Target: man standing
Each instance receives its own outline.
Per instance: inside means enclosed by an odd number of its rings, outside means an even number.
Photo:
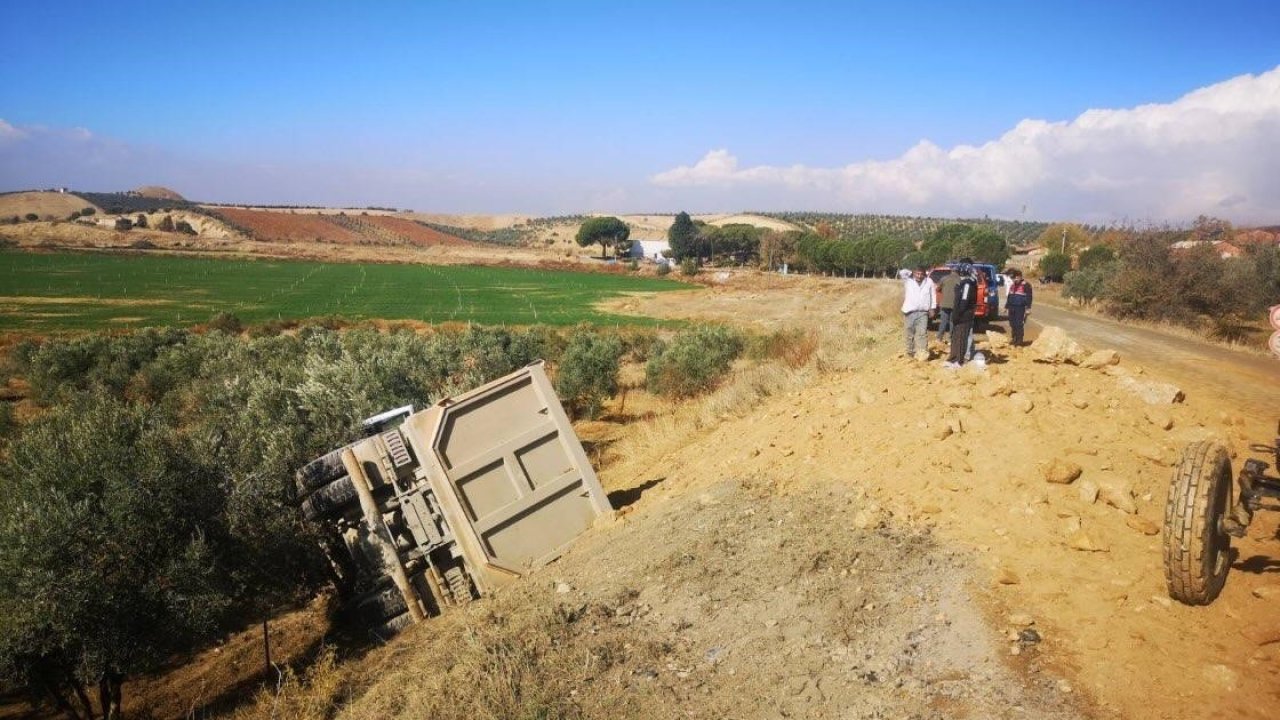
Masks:
[[[961,367],[968,358],[969,343],[975,316],[977,289],[977,284],[973,276],[972,263],[965,258],[956,269],[959,275],[959,280],[955,288],[949,358],[943,368],[954,369]]]
[[[1007,293],[1006,302],[1011,332],[1011,339],[1013,346],[1020,346],[1024,344],[1024,333],[1026,317],[1031,307],[1033,299],[1033,289],[1030,283],[1025,281],[1021,271],[1017,269],[1011,269],[1006,272],[1011,280]]]
[[[937,283],[940,293],[938,330],[937,339],[939,343],[944,342],[951,327],[952,310],[954,306],[954,300],[955,288],[959,281],[959,277],[953,269],[948,268],[947,272]]]
[[[928,278],[925,266],[917,266],[912,272],[910,277],[904,280],[904,300],[902,306],[907,356],[922,360],[928,360],[927,327],[929,316],[936,310],[935,284]]]

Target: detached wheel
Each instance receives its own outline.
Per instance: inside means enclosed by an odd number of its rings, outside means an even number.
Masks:
[[[358,502],[358,495],[350,477],[343,476],[317,489],[303,501],[301,508],[304,517],[309,520],[319,520],[337,516],[347,507]]]
[[[1231,467],[1228,452],[1222,445],[1207,440],[1187,445],[1173,475],[1166,504],[1163,543],[1165,573],[1169,596],[1188,605],[1208,605],[1221,593],[1230,567],[1230,537],[1222,530],[1222,521],[1228,509],[1231,495]]]

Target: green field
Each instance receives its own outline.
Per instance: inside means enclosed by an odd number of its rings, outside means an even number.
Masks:
[[[380,319],[527,325],[532,324],[569,325],[581,323],[653,324],[654,320],[598,313],[593,304],[625,293],[684,290],[690,286],[667,280],[634,276],[503,267],[360,264],[65,253],[44,254],[0,251],[0,330],[56,331],[163,325],[188,325],[206,321],[217,312],[229,312],[246,322],[337,316],[350,319]]]

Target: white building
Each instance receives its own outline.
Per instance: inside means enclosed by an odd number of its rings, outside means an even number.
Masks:
[[[669,242],[665,239],[634,239],[631,246],[629,257],[639,259],[644,259],[655,262],[663,258],[663,252],[670,249]]]

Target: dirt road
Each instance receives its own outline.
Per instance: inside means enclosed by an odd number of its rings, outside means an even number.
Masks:
[[[1280,416],[1280,360],[1273,357],[1231,350],[1215,344],[1196,340],[1089,314],[1075,312],[1060,304],[1041,301],[1033,308],[1030,337],[1033,340],[1042,325],[1059,326],[1086,346],[1115,349],[1135,362],[1147,366],[1177,385],[1196,388],[1198,394],[1211,394],[1219,400],[1235,407],[1246,417],[1251,429],[1256,423],[1265,434],[1259,436],[1259,441],[1266,441]]]

